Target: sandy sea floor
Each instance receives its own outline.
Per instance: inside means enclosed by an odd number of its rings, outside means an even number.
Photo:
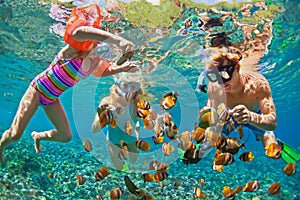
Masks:
[[[235,162],[229,166],[225,166],[224,171],[220,173],[212,170],[211,167],[213,155],[213,150],[197,164],[184,166],[182,162],[178,160],[172,163],[168,171],[169,177],[163,181],[166,186],[161,191],[161,183],[143,183],[140,173],[121,172],[111,169],[109,175],[101,181],[96,181],[94,176],[96,171],[104,165],[83,149],[80,141],[72,141],[66,144],[61,144],[49,142],[42,143],[43,147],[43,151],[38,155],[34,153],[33,142],[28,133],[25,133],[23,138],[18,142],[8,147],[5,153],[7,162],[0,172],[0,199],[96,199],[96,195],[100,195],[105,199],[109,199],[109,194],[112,189],[118,187],[125,191],[120,199],[139,199],[127,191],[124,182],[124,176],[128,175],[131,179],[140,189],[144,189],[156,199],[193,199],[193,191],[195,187],[200,187],[202,191],[206,194],[206,199],[220,199],[224,198],[222,194],[223,187],[226,185],[233,188],[239,185],[245,186],[247,182],[255,180],[260,181],[260,189],[255,192],[242,192],[236,195],[236,199],[300,199],[299,179],[299,165],[295,174],[289,177],[282,172],[285,165],[284,161],[268,159],[261,151],[250,149],[255,156],[254,160],[249,163],[241,162],[237,157]],[[281,189],[278,194],[272,195],[268,193],[268,187],[275,182],[281,183]],[[85,180],[84,185],[78,185],[76,176],[79,174],[83,175]],[[200,186],[199,181],[202,177],[206,183],[204,186]],[[174,184],[177,179],[179,182],[179,187],[175,189]],[[53,173],[53,178],[49,178],[48,173]]]

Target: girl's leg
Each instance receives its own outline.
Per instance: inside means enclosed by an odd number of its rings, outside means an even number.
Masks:
[[[72,137],[72,133],[69,124],[66,114],[61,103],[59,99],[58,98],[55,102],[50,105],[45,107],[44,110],[47,115],[49,119],[55,127],[56,129],[46,131],[42,132],[32,132],[32,136],[34,140],[36,153],[38,153],[41,151],[40,142],[42,140],[47,140],[61,142],[66,142],[70,141]]]
[[[33,115],[36,111],[38,107],[39,102],[39,98],[34,88],[30,86],[25,93],[22,98],[19,104],[19,106],[13,121],[10,128],[3,133],[0,143],[0,162],[4,163],[3,150],[11,143],[17,141],[20,139],[25,129]]]

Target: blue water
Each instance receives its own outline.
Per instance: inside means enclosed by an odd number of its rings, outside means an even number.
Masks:
[[[6,167],[0,169],[1,180],[0,185],[1,199],[63,199],[95,199],[96,193],[108,199],[110,190],[114,187],[124,187],[122,175],[116,171],[112,172],[110,181],[97,182],[93,181],[94,172],[106,162],[102,162],[84,152],[81,145],[81,139],[86,135],[91,135],[90,125],[94,117],[96,107],[100,99],[109,94],[109,89],[113,82],[113,77],[98,79],[91,77],[81,82],[74,88],[67,91],[61,96],[61,100],[69,119],[73,134],[72,142],[64,144],[52,143],[42,143],[43,151],[41,155],[35,155],[32,141],[29,135],[33,130],[40,131],[53,128],[40,107],[32,119],[20,141],[10,146],[4,154],[8,162]],[[19,102],[30,82],[36,75],[45,69],[59,50],[64,44],[62,38],[49,31],[49,27],[57,22],[49,16],[50,4],[40,4],[32,0],[19,2],[6,0],[0,2],[0,120],[0,133],[6,130],[12,121]],[[206,177],[207,185],[202,189],[207,195],[207,199],[223,199],[221,192],[224,185],[236,186],[258,178],[261,182],[262,189],[256,193],[237,196],[237,199],[300,199],[299,185],[300,181],[299,170],[291,177],[284,175],[282,171],[285,163],[280,160],[270,160],[264,156],[262,144],[258,142],[251,136],[246,145],[251,151],[255,152],[257,156],[252,163],[241,164],[237,162],[220,174],[210,170],[212,154],[196,165],[185,167],[178,159],[170,170],[170,176],[163,194],[160,190],[160,183],[144,185],[140,178],[141,172],[129,174],[141,188],[146,188],[157,199],[192,199],[192,191],[201,177]],[[300,33],[300,1],[272,1],[286,8],[284,12],[278,13],[273,22],[273,39],[268,52],[260,61],[262,72],[270,83],[273,98],[276,106],[278,127],[275,131],[276,136],[300,152],[299,116],[300,106],[300,56]],[[181,132],[191,128],[197,116],[198,110],[205,105],[207,95],[193,93],[199,71],[195,60],[187,59],[189,52],[177,53],[185,44],[181,43],[182,39],[177,37],[163,39],[153,44],[153,49],[162,44],[166,49],[171,48],[177,52],[169,55],[155,72],[149,76],[149,86],[147,90],[156,97],[152,103],[153,107],[158,106],[160,97],[170,90],[180,92],[179,101],[175,108],[170,111]],[[280,180],[282,193],[278,196],[270,196],[267,191],[268,184]],[[88,181],[83,187],[76,187],[76,178],[77,173],[84,173]],[[172,184],[176,178],[180,180],[183,190],[173,190]],[[49,171],[54,171],[57,175],[54,180],[47,177]],[[127,191],[122,199],[129,199],[133,198]],[[171,28],[171,32],[178,28],[177,24]],[[151,133],[145,132],[143,136],[147,137]]]

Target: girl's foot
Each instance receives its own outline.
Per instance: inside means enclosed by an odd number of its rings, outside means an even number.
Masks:
[[[0,163],[4,164],[5,162],[5,160],[3,154],[3,150],[5,150],[1,147],[1,143],[0,145]]]
[[[4,164],[5,163],[5,159],[4,158],[3,153],[5,149],[11,142],[11,138],[10,136],[11,134],[9,130],[8,130],[4,132],[2,136],[1,138],[0,136],[1,141],[0,139],[0,163]]]
[[[39,133],[35,131],[34,130],[31,134],[31,135],[34,140],[34,142],[35,150],[37,154],[41,151],[42,151],[42,148],[40,144]]]

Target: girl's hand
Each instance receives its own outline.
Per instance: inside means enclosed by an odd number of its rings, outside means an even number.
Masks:
[[[245,105],[239,105],[235,106],[231,111],[230,109],[230,115],[231,113],[233,117],[236,122],[240,124],[247,124],[251,122],[251,116],[250,112]]]
[[[138,62],[136,61],[130,62],[128,61],[124,63],[119,67],[121,67],[123,72],[128,72],[132,73],[140,71],[141,68],[140,67],[138,64]]]
[[[120,47],[122,48],[123,54],[119,60],[117,61],[117,65],[121,65],[125,62],[129,60],[133,57],[135,50],[135,45],[132,43],[126,40],[124,40],[120,42]]]
[[[133,44],[133,43],[129,41],[124,39],[125,40],[122,40],[119,44],[119,45],[121,48],[123,52],[123,55],[125,55],[130,59],[133,55],[135,51],[135,44]]]

